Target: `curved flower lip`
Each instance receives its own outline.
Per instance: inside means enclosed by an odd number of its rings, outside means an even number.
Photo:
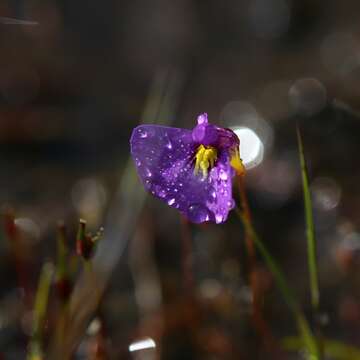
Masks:
[[[212,146],[220,150],[227,150],[232,149],[239,148],[239,140],[235,133],[232,130],[218,127],[214,125],[208,123],[207,114],[205,113],[198,116],[198,123],[192,131],[192,135],[194,142],[205,145]]]
[[[234,207],[234,201],[232,197],[232,179],[236,173],[232,167],[234,155],[238,151],[239,139],[231,130],[218,127],[208,123],[207,114],[201,114],[198,118],[196,126],[191,130],[153,125],[141,125],[134,129],[130,140],[131,152],[140,178],[146,190],[183,214],[192,222],[199,223],[210,221],[222,224],[227,219],[229,211]],[[217,154],[217,158],[213,167],[209,169],[207,177],[194,173],[194,166],[195,156],[199,145],[215,147]]]

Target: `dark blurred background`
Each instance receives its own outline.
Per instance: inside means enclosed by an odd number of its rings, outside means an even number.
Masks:
[[[129,158],[129,139],[132,130],[140,121],[192,128],[199,113],[208,112],[211,121],[225,127],[251,130],[249,140],[239,138],[248,147],[250,167],[246,179],[254,221],[261,236],[284,269],[306,312],[310,310],[301,180],[294,124],[299,122],[303,135],[313,197],[316,231],[318,236],[323,332],[327,336],[360,346],[359,232],[360,176],[358,163],[360,126],[360,36],[359,22],[360,5],[359,1],[283,0],[216,1],[166,0],[103,1],[87,0],[1,0],[0,8],[0,204],[14,209],[17,226],[23,235],[27,264],[31,264],[27,285],[35,290],[40,267],[44,260],[55,257],[56,222],[61,218],[68,225],[71,245],[79,217],[86,219],[91,230],[114,220],[106,220],[118,199],[117,191],[126,191],[126,164]],[[101,318],[107,329],[108,359],[276,359],[262,344],[250,323],[251,292],[247,283],[245,250],[241,225],[233,214],[225,225],[190,226],[184,230],[177,213],[155,199],[149,197],[132,219],[133,204],[129,198],[118,217],[132,220],[121,224],[127,228],[122,247],[112,254],[115,259],[109,267],[110,281],[101,303]],[[11,246],[2,231],[0,246],[2,280],[0,284],[0,350],[6,359],[25,358],[29,314],[22,307],[11,254]],[[259,278],[265,293],[264,314],[276,339],[296,333],[295,325],[265,266],[259,261]],[[182,285],[182,239],[185,230],[192,235],[191,247],[195,300],[190,300]],[[129,345],[139,337],[161,338],[161,350],[129,351]],[[77,359],[88,358],[89,333],[76,352]],[[159,98],[159,110],[146,111],[153,100]],[[131,184],[140,193],[145,192],[136,178]],[[303,355],[296,352],[284,358],[301,359]]]

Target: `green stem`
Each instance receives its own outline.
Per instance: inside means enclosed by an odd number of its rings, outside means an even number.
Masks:
[[[320,353],[318,344],[302,311],[292,291],[287,284],[287,283],[282,271],[257,234],[251,223],[243,213],[237,208],[236,211],[242,222],[245,228],[245,232],[252,238],[256,247],[264,259],[267,265],[272,273],[277,284],[296,321],[299,331],[302,336],[305,345],[311,355],[311,360],[320,359]]]
[[[54,270],[52,263],[45,263],[42,268],[35,300],[33,320],[33,325],[32,336],[29,349],[28,359],[39,359],[43,358],[42,350],[43,340],[43,328],[47,307],[49,297],[49,293]]]
[[[324,351],[325,355],[330,357],[334,359],[343,360],[356,360],[360,359],[360,349],[347,344],[345,344],[339,341],[323,338],[324,346]],[[304,347],[303,340],[298,337],[286,337],[281,341],[284,348],[290,351],[300,351]]]
[[[256,283],[255,273],[257,264],[255,247],[253,238],[250,236],[249,232],[245,232],[245,240],[248,256],[248,264],[249,282],[252,292],[253,301],[252,302],[252,320],[256,330],[261,337],[267,349],[274,353],[278,353],[278,348],[268,325],[263,316],[262,311],[262,296],[264,295],[259,293]],[[251,213],[247,197],[245,185],[245,177],[240,173],[238,180],[240,200],[243,216],[246,218],[247,222],[251,224]]]
[[[311,301],[314,313],[318,313],[320,297],[318,276],[317,255],[317,247],[315,233],[313,216],[312,203],[310,189],[309,185],[308,174],[304,153],[302,140],[300,132],[298,125],[296,128],[298,144],[302,178],[304,199],[305,214],[306,228],[307,246],[308,258],[308,264],[310,280]]]

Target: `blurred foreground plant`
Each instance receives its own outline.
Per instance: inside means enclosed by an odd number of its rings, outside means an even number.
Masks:
[[[33,311],[33,325],[31,338],[28,351],[28,360],[42,360],[46,358],[44,347],[44,330],[46,317],[46,313],[49,300],[49,295],[54,269],[52,264],[48,262],[44,264],[42,269],[36,294],[35,303]]]
[[[57,230],[57,260],[55,270],[53,265],[48,262],[44,264],[41,272],[33,310],[32,331],[31,337],[28,349],[28,360],[41,360],[49,357],[45,337],[44,330],[46,322],[48,304],[52,299],[49,298],[52,282],[53,274],[56,274],[54,285],[56,287],[58,298],[63,306],[61,306],[55,316],[58,320],[54,329],[48,330],[55,333],[55,337],[59,341],[64,338],[67,327],[67,320],[69,316],[69,308],[68,303],[71,293],[75,274],[73,267],[73,262],[66,241],[65,225],[59,222]],[[85,234],[85,226],[86,222],[80,219],[77,240],[77,256],[85,260],[84,267],[89,266],[89,262],[95,253],[94,245],[101,239],[102,229],[94,236],[89,233]],[[87,245],[87,252],[84,254],[84,248],[78,243]]]

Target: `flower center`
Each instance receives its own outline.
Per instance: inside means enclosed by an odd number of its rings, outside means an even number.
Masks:
[[[197,149],[196,151],[195,158],[195,165],[194,172],[196,176],[200,171],[201,171],[204,178],[206,178],[208,174],[209,169],[213,168],[216,160],[217,160],[217,151],[215,147],[209,146],[200,145]]]

